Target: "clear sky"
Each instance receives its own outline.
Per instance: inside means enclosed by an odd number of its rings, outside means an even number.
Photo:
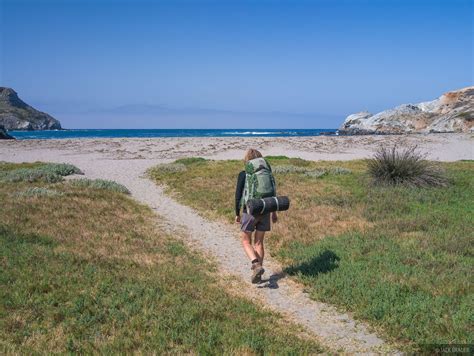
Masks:
[[[377,112],[400,104],[434,99],[445,91],[473,85],[473,0],[417,0],[225,1],[146,1],[80,0],[47,1],[1,0],[0,41],[0,85],[14,88],[26,102],[57,117],[68,128],[273,128],[337,128],[348,114],[363,110]]]

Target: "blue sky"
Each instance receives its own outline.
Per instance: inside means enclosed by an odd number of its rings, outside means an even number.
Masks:
[[[69,128],[337,128],[347,114],[363,110],[375,112],[401,104],[434,99],[444,92],[473,84],[473,6],[470,0],[415,0],[235,1],[150,1],[76,0],[48,1],[1,0],[0,44],[0,85],[13,87],[26,102],[54,116]]]

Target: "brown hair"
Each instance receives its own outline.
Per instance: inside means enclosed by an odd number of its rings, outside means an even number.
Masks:
[[[249,161],[256,158],[262,157],[262,156],[261,152],[255,149],[254,149],[251,148],[247,150],[244,157],[244,162],[248,162]]]

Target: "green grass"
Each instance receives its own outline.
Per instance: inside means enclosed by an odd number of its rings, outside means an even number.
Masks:
[[[214,266],[198,254],[191,252],[182,242],[160,230],[150,209],[137,203],[123,193],[64,182],[55,183],[35,182],[35,189],[56,191],[62,195],[44,194],[19,196],[15,193],[27,191],[33,186],[28,181],[5,182],[0,185],[0,209],[2,216],[0,227],[0,352],[25,354],[48,353],[105,353],[240,354],[310,354],[323,351],[316,343],[299,337],[299,329],[241,296],[231,286],[233,281],[221,281]],[[8,166],[8,170],[15,171],[15,166]]]
[[[472,343],[474,316],[472,277],[473,269],[474,163],[469,161],[443,164],[451,183],[449,187],[428,188],[374,187],[366,173],[366,161],[359,160],[347,162],[298,162],[299,166],[309,170],[329,172],[315,180],[307,176],[302,169],[276,175],[278,194],[291,196],[292,204],[290,211],[279,214],[280,220],[268,240],[271,253],[281,261],[287,272],[306,285],[312,297],[341,307],[354,313],[357,318],[368,320],[376,327],[381,327],[386,335],[407,343],[413,351],[424,344],[437,343]],[[243,167],[242,161],[209,161],[179,174],[150,170],[150,175],[157,183],[166,185],[169,192],[183,202],[199,210],[205,216],[230,222],[233,218],[233,198],[237,174]],[[272,167],[294,165],[295,159],[280,157],[270,157]]]

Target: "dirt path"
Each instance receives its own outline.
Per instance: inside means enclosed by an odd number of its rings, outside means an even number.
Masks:
[[[139,177],[133,185],[129,184],[133,194],[141,201],[146,203],[171,224],[185,230],[187,238],[191,239],[194,245],[214,257],[223,270],[240,278],[247,288],[252,288],[255,294],[273,309],[288,316],[298,323],[303,325],[325,345],[334,351],[341,350],[352,353],[357,352],[380,352],[387,347],[381,339],[371,332],[363,324],[358,324],[346,314],[339,313],[331,306],[311,300],[307,294],[303,292],[301,286],[284,277],[279,264],[270,258],[266,258],[264,278],[266,282],[258,286],[252,285],[249,281],[250,272],[248,260],[237,238],[238,230],[222,224],[210,221],[200,216],[192,209],[182,205],[164,195],[162,189],[158,187],[153,187],[153,183]]]
[[[122,184],[129,188],[133,197],[140,202],[149,206],[159,215],[160,219],[171,232],[179,232],[179,236],[184,236],[187,242],[216,261],[223,275],[232,276],[233,284],[238,283],[246,295],[261,302],[266,306],[282,314],[287,318],[305,327],[307,331],[318,339],[320,343],[337,352],[341,351],[351,353],[377,353],[394,351],[391,347],[371,331],[362,323],[357,323],[349,315],[340,313],[333,307],[310,299],[301,286],[282,274],[280,265],[270,258],[266,259],[264,279],[268,281],[257,286],[249,282],[249,264],[238,239],[238,227],[210,221],[202,217],[194,210],[177,202],[165,194],[162,189],[144,176],[146,169],[156,164],[170,159],[110,159],[97,152],[78,153],[71,150],[40,150],[2,152],[1,159],[15,162],[32,161],[69,162],[82,169],[87,177],[113,180]]]

